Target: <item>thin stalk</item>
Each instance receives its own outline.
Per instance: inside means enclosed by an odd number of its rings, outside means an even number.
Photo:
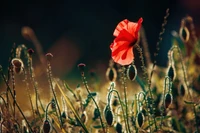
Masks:
[[[61,116],[61,112],[58,102],[55,92],[54,88],[53,87],[52,81],[51,68],[50,63],[49,61],[47,65],[48,69],[47,67],[48,71],[47,73],[48,75],[50,87],[52,91],[56,104],[59,112],[59,117],[58,115],[59,118],[57,119],[60,119],[60,125],[62,129],[63,124]]]
[[[129,118],[128,113],[128,108],[127,95],[127,91],[126,80],[125,67],[122,67],[122,81],[124,92],[125,106],[126,120],[125,120],[127,124],[128,132],[130,132],[131,133],[130,129],[129,120],[128,116]]]
[[[106,133],[103,123],[103,121],[101,115],[100,110],[98,106],[98,105],[93,97],[90,92],[87,84],[85,79],[87,78],[84,76],[84,73],[82,73],[82,80],[85,87],[87,91],[94,103],[96,107],[99,112],[100,116],[99,114],[100,120],[100,122],[104,133]]]

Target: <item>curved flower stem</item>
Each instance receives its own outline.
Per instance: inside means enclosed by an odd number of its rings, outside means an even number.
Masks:
[[[84,73],[83,71],[82,74],[81,73],[83,83],[87,91],[94,103],[96,107],[99,112],[100,115],[99,115],[102,128],[104,133],[106,133],[103,123],[103,121],[101,115],[100,110],[95,100],[91,94],[88,87],[86,80],[86,76],[85,78]]]
[[[125,106],[126,118],[127,125],[128,131],[130,133],[131,133],[130,128],[129,122],[128,111],[128,106],[127,95],[127,91],[126,80],[125,67],[121,68],[123,69],[122,74],[123,72],[122,77],[123,75],[122,80],[122,82],[124,90]]]
[[[126,131],[128,132],[127,122],[126,119],[125,112],[123,108],[123,104],[121,100],[120,96],[117,90],[113,89],[114,88],[112,83],[111,86],[112,87],[110,93],[109,91],[108,97],[110,97],[111,93],[114,92],[116,93],[118,98],[120,102],[120,107],[121,105],[122,112],[124,119]]]
[[[0,69],[1,75],[6,85],[9,92],[10,92],[11,96],[13,99],[14,101],[15,97],[14,94],[13,94],[7,81],[4,74],[3,73],[2,66],[0,66]],[[20,112],[22,116],[26,122],[31,132],[33,132],[33,131],[28,121],[23,113],[23,112],[19,106],[16,100],[15,103],[15,104],[18,109]]]
[[[49,106],[53,103],[51,102],[49,102],[46,108],[45,113],[45,118],[47,121],[48,117],[48,110]]]

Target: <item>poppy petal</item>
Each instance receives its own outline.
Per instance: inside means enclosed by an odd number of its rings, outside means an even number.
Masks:
[[[141,27],[141,24],[143,20],[144,19],[140,18],[137,23],[131,22],[129,22],[127,28],[128,32],[136,38],[138,37],[138,33]]]
[[[116,27],[114,31],[113,35],[117,37],[119,34],[121,30],[126,29],[127,29],[127,25],[129,21],[126,19],[122,21],[116,26]]]
[[[134,39],[135,37],[126,30],[122,29],[124,30],[121,30],[119,34],[115,39],[115,41],[128,41],[130,44]]]
[[[121,43],[121,45],[116,48],[117,49],[112,50],[112,56],[114,56],[120,52],[120,51],[128,49],[128,47],[129,43],[127,42],[121,42],[123,41],[117,43],[120,44]]]
[[[134,58],[134,55],[132,49],[133,51],[133,47],[131,47],[127,50],[123,50],[119,52],[116,56],[112,56],[112,57],[114,61],[115,62],[122,65],[127,65],[131,64]],[[123,55],[125,58],[126,59],[123,59]]]

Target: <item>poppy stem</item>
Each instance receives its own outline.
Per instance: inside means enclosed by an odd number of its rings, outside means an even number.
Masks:
[[[127,96],[127,92],[126,79],[125,67],[122,67],[122,71],[123,69],[122,74],[123,78],[122,76],[122,82],[124,90],[125,105],[126,119],[127,124],[128,132],[131,133],[130,128],[129,122],[129,118],[128,115],[129,117],[128,112],[128,105]]]
[[[103,122],[101,115],[100,110],[98,105],[93,97],[90,92],[87,84],[86,77],[84,76],[84,72],[81,73],[83,83],[87,91],[94,103],[96,107],[99,112],[100,115],[99,116],[101,125],[104,133],[106,133]]]

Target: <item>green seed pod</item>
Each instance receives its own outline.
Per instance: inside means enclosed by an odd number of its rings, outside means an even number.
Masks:
[[[54,99],[52,99],[51,102],[51,106],[52,110],[55,110],[56,108],[56,104]]]
[[[171,80],[174,81],[175,77],[176,77],[175,74],[175,70],[174,66],[170,65],[169,69],[168,67],[168,73],[167,71],[168,78],[169,76]]]
[[[66,113],[64,110],[61,115],[62,118],[65,119],[67,118]]]
[[[129,65],[127,71],[127,76],[129,80],[134,81],[137,75],[137,70],[135,65]]]
[[[171,105],[173,100],[173,96],[171,94],[167,93],[165,96],[164,103],[165,108],[167,108]]]
[[[122,125],[118,122],[117,121],[115,128],[117,133],[122,133]]]
[[[104,111],[104,114],[106,121],[109,126],[111,126],[113,122],[113,114],[111,110],[110,109],[109,105],[107,105]]]
[[[140,128],[141,128],[144,122],[144,116],[142,112],[140,112],[137,114],[136,121],[136,125]]]
[[[107,80],[111,81],[111,82],[115,81],[117,77],[117,73],[115,69],[116,68],[111,68],[109,67],[106,72],[106,76]]]
[[[51,125],[49,121],[47,120],[45,120],[43,124],[43,132],[46,133],[50,133],[51,127]]]
[[[179,35],[183,42],[188,42],[190,37],[190,33],[187,27],[186,26],[182,27],[182,25],[179,31]]]
[[[99,118],[100,114],[98,109],[96,107],[94,110],[94,115],[93,120],[97,120],[95,119]]]

